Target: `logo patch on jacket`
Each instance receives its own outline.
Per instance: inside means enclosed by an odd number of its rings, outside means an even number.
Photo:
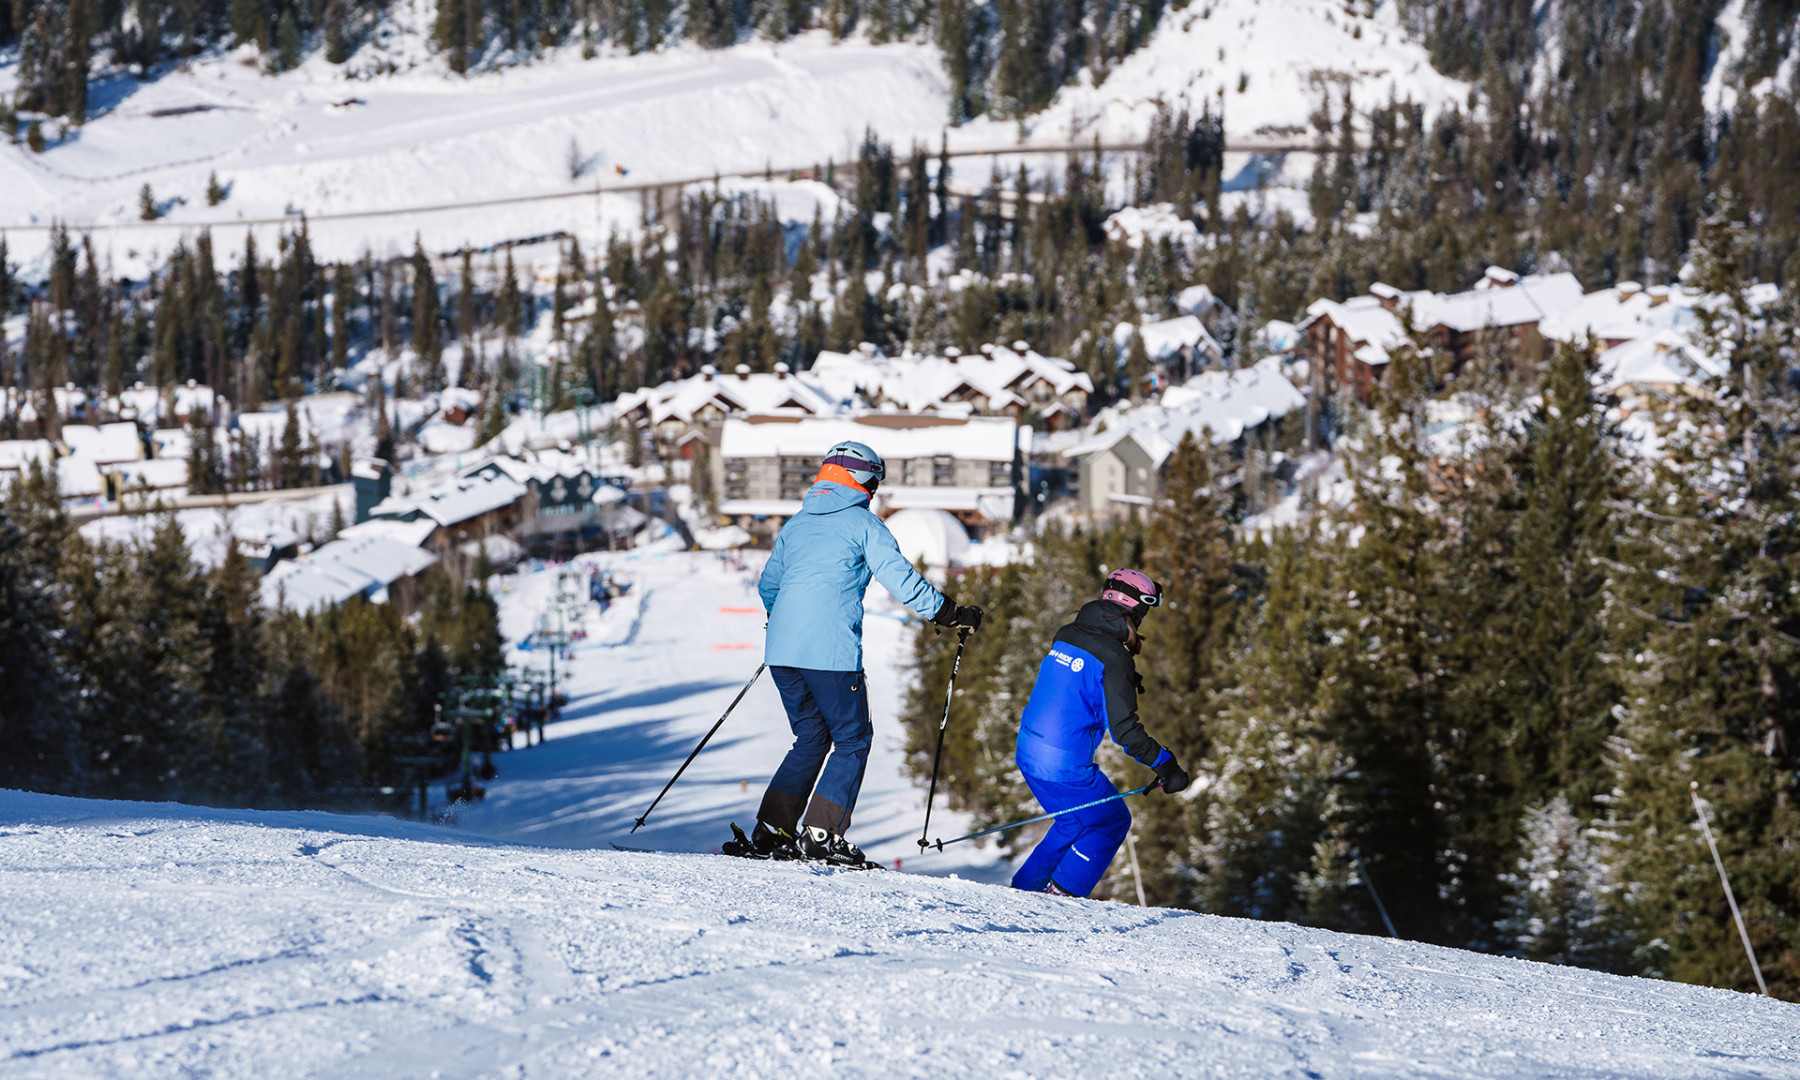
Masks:
[[[1053,647],[1048,654],[1051,659],[1077,673],[1081,671],[1085,665],[1084,658],[1072,656]]]

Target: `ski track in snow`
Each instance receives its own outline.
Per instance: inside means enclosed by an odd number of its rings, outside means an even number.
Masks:
[[[906,872],[848,872],[703,855],[612,851],[612,840],[706,851],[731,819],[746,821],[786,741],[773,686],[760,683],[643,830],[626,841],[625,830],[757,664],[757,651],[710,647],[760,640],[761,617],[719,609],[756,606],[745,580],[706,556],[600,556],[633,581],[637,600],[615,605],[576,652],[570,714],[544,746],[499,755],[488,801],[447,828],[373,817],[205,809],[0,792],[0,1077],[568,1077],[572,1076],[1263,1077],[1800,1078],[1800,1007],[1720,990],[1615,977],[1422,945],[1167,910],[1023,894],[970,877],[1005,878],[991,850],[907,858]],[[878,735],[855,833],[885,858],[907,853],[920,813],[919,792],[900,777],[894,711],[907,632],[881,600],[866,624]],[[510,577],[501,610],[509,639],[522,637],[556,580],[550,571]],[[938,808],[933,831],[946,836],[967,820]]]

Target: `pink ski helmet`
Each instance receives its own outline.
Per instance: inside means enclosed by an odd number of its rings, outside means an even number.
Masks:
[[[1133,569],[1121,569],[1113,572],[1104,582],[1101,598],[1119,605],[1135,620],[1141,620],[1149,608],[1159,606],[1161,602],[1161,588],[1156,582],[1140,571]]]

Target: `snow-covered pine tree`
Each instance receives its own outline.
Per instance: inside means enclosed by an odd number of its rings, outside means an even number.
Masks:
[[[1628,939],[1620,932],[1610,906],[1614,887],[1601,850],[1589,837],[1583,820],[1560,794],[1547,803],[1527,808],[1520,827],[1521,854],[1515,873],[1507,877],[1508,892],[1505,916],[1498,928],[1503,948],[1517,956],[1538,961],[1604,970],[1619,970],[1629,956]]]
[[[1334,684],[1325,678],[1330,637],[1319,600],[1335,591],[1329,576],[1334,562],[1323,553],[1324,538],[1286,529],[1272,537],[1260,560],[1267,585],[1248,607],[1247,647],[1226,654],[1212,721],[1212,751],[1195,765],[1204,819],[1188,838],[1187,871],[1180,902],[1213,913],[1264,919],[1309,920],[1306,887],[1314,884],[1315,853],[1339,822],[1336,779],[1352,770],[1321,723],[1332,710]]]

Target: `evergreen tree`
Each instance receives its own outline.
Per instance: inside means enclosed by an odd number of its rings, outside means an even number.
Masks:
[[[1584,349],[1566,345],[1557,350],[1529,429],[1512,574],[1512,593],[1507,603],[1505,691],[1514,704],[1513,742],[1524,802],[1544,803],[1559,794],[1577,808],[1593,807],[1592,799],[1612,786],[1601,769],[1603,745],[1611,733],[1611,708],[1620,696],[1611,661],[1614,639],[1607,622],[1609,567],[1617,565],[1613,504],[1619,493],[1618,437],[1606,417],[1606,406],[1595,399],[1590,383],[1591,357]]]
[[[496,318],[506,338],[517,338],[524,330],[526,322],[525,299],[519,286],[510,248],[508,248],[496,304]]]
[[[1266,586],[1250,611],[1249,647],[1229,654],[1213,721],[1213,750],[1195,769],[1202,825],[1185,834],[1188,870],[1177,894],[1182,902],[1216,914],[1274,920],[1309,921],[1308,899],[1347,877],[1339,781],[1351,767],[1326,726],[1336,709],[1336,685],[1328,678],[1334,618],[1328,599],[1338,588],[1331,576],[1336,563],[1329,539],[1285,530],[1271,539],[1266,558]]]
[[[1140,660],[1148,684],[1143,707],[1146,727],[1187,766],[1196,768],[1211,748],[1209,720],[1220,671],[1230,647],[1238,604],[1231,573],[1235,554],[1229,500],[1224,498],[1207,443],[1187,432],[1168,463],[1162,496],[1150,521],[1145,546],[1145,570],[1163,586],[1165,601],[1145,627],[1156,643]],[[1186,852],[1182,839],[1198,832],[1191,799],[1158,799],[1145,805],[1139,850],[1146,891],[1166,900],[1180,894],[1172,878]]]
[[[447,383],[442,360],[442,333],[438,289],[428,256],[424,253],[421,242],[416,238],[412,260],[413,282],[413,344],[424,370],[425,388],[430,393],[441,391]]]
[[[1727,372],[1706,387],[1713,397],[1672,403],[1688,421],[1675,427],[1647,482],[1630,499],[1625,563],[1635,568],[1620,589],[1644,636],[1642,646],[1618,650],[1626,691],[1621,709],[1611,823],[1624,908],[1634,928],[1641,969],[1686,981],[1747,989],[1755,986],[1695,819],[1688,782],[1710,803],[1720,854],[1737,890],[1749,933],[1774,993],[1800,996],[1800,863],[1791,856],[1800,839],[1794,792],[1800,784],[1800,732],[1793,703],[1800,672],[1800,447],[1788,434],[1800,423],[1800,403],[1788,374],[1796,331],[1790,311],[1753,309],[1742,274],[1753,241],[1726,211],[1707,219],[1690,283],[1724,299],[1702,315],[1698,347],[1729,362]]]
[[[27,790],[72,791],[79,778],[76,750],[79,737],[76,703],[66,674],[58,578],[58,550],[69,527],[56,497],[54,476],[35,462],[11,485],[0,508],[0,738],[8,749],[0,758],[0,785]]]
[[[1600,852],[1586,834],[1568,801],[1558,795],[1545,805],[1528,808],[1522,829],[1523,851],[1516,874],[1510,877],[1507,917],[1500,926],[1502,938],[1518,956],[1537,961],[1616,971],[1624,962],[1627,943],[1611,917],[1609,909],[1615,889]]]

